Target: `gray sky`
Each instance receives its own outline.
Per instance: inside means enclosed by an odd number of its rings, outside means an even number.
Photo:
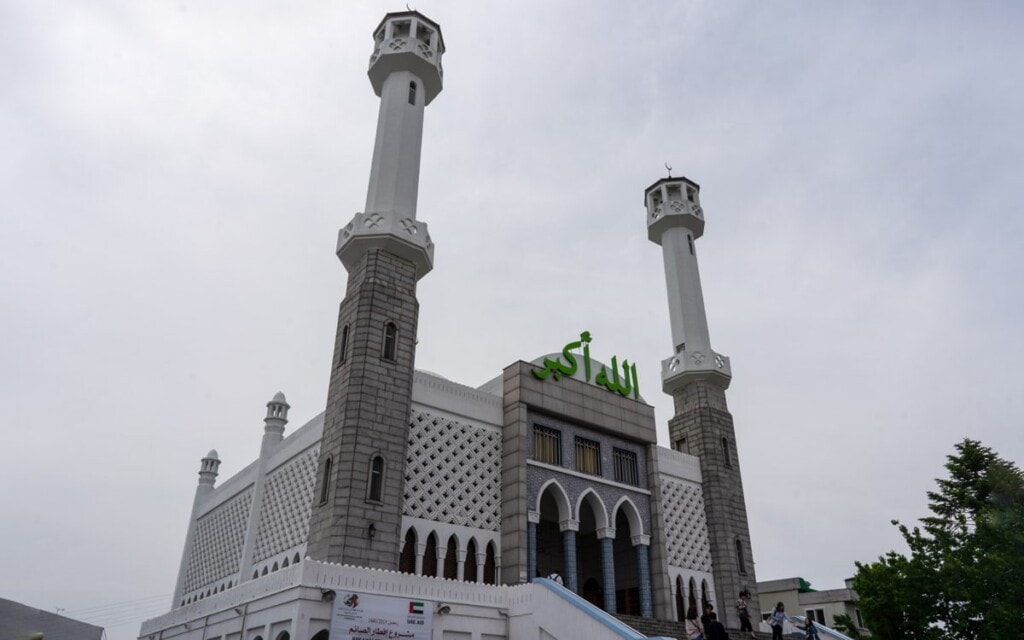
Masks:
[[[658,364],[671,350],[660,249],[646,240],[642,189],[665,174],[664,163],[699,183],[708,226],[698,248],[712,343],[734,366],[729,401],[735,420],[758,578],[805,577],[817,588],[837,588],[854,566],[902,544],[889,519],[913,520],[926,514],[926,495],[956,441],[970,435],[1018,463],[1024,460],[1018,366],[1023,359],[1024,87],[1019,80],[1024,4],[1005,2],[806,3],[665,2],[633,3],[465,2],[413,6],[442,24],[447,45],[445,90],[427,110],[419,211],[436,243],[435,270],[421,282],[418,366],[470,385],[482,384],[511,362],[558,350],[583,330],[592,331],[594,357],[636,360],[643,393],[655,406],[663,446],[672,402],[659,391]],[[344,294],[345,272],[333,253],[337,232],[364,203],[378,104],[365,75],[373,26],[402,4],[325,2],[13,2],[0,3],[0,382],[7,445],[0,449],[0,538],[4,544],[0,596],[107,625],[111,640],[135,637],[139,618],[168,608],[201,456],[217,447],[224,480],[257,456],[266,401],[279,389],[290,399],[293,429],[324,407],[338,302]],[[93,607],[138,600],[131,621],[118,609]]]

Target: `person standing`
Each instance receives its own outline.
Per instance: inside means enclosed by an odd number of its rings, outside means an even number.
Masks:
[[[556,568],[548,577],[548,579],[553,581],[562,586],[564,586],[563,578],[561,577],[560,573]]]
[[[722,623],[717,620],[717,615],[713,612],[709,612],[709,622],[707,626],[707,631],[706,640],[728,640],[728,635]]]
[[[703,609],[703,614],[700,619],[704,637],[707,638],[709,634],[709,625],[712,615],[714,615],[712,603],[705,603]]]
[[[772,640],[782,640],[783,636],[783,624],[786,619],[784,604],[782,602],[778,602],[775,608],[771,613],[769,620],[769,622],[772,628]]]
[[[748,601],[750,597],[749,591],[744,590],[739,593],[736,605],[738,616],[740,620],[740,632],[750,632],[751,638],[755,638],[748,609]]]

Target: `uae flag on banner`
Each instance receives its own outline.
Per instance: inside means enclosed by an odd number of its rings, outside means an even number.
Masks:
[[[424,603],[416,601],[409,601],[409,614],[423,614]]]

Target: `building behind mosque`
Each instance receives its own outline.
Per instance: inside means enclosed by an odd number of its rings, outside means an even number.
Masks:
[[[285,436],[290,406],[280,392],[269,402],[259,459],[218,484],[219,455],[213,450],[203,459],[170,612],[143,623],[139,637],[262,640],[345,638],[632,638],[619,619],[651,629],[711,602],[729,628],[739,628],[732,603],[740,589],[755,592],[750,611],[759,611],[734,428],[724,397],[731,378],[729,360],[711,349],[694,244],[705,228],[697,184],[685,178],[661,178],[643,192],[648,235],[664,252],[673,349],[662,364],[662,388],[675,399],[675,416],[668,422],[672,448],[658,447],[653,409],[641,396],[634,364],[582,329],[549,355],[511,363],[483,386],[473,387],[414,368],[418,307],[416,283],[432,269],[434,243],[416,211],[424,110],[442,89],[444,42],[439,25],[414,10],[388,14],[374,31],[369,77],[381,101],[366,205],[339,233],[337,253],[348,273],[346,296],[341,300],[326,411]],[[564,576],[564,588],[539,578],[557,570]]]

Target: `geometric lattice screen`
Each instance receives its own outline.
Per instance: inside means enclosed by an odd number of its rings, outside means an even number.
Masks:
[[[662,492],[667,534],[668,563],[673,566],[706,572],[711,572],[711,558],[702,492],[700,488],[668,480],[662,477]]]
[[[253,491],[249,489],[228,502],[219,506],[211,513],[204,515],[197,523],[194,539],[185,578],[184,590],[188,592],[225,577],[238,571]]]
[[[319,451],[319,447],[316,446],[267,477],[253,554],[253,561],[258,562],[306,542],[308,531]]]
[[[408,516],[493,531],[500,529],[501,436],[498,432],[461,423],[456,420],[414,410],[410,423],[409,445],[406,465],[403,513]]]

